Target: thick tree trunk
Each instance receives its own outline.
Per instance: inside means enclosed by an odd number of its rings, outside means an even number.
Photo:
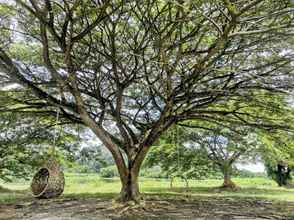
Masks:
[[[224,181],[222,186],[221,187],[221,188],[230,189],[236,189],[237,187],[235,183],[231,180],[231,176],[232,170],[231,166],[223,166],[222,168],[222,172],[224,177]]]
[[[144,159],[146,156],[149,149],[149,145],[144,145],[135,155],[131,155],[131,153],[128,157],[128,165],[125,172],[120,172],[120,176],[122,185],[119,201],[124,203],[132,201],[136,203],[139,203],[142,198],[140,194],[138,180],[140,169]]]
[[[122,182],[122,187],[121,189],[119,201],[124,203],[132,201],[136,202],[134,203],[139,203],[141,198],[139,189],[138,178],[138,173],[137,173],[132,169],[128,171],[128,175],[126,176]]]
[[[228,173],[224,173],[224,181],[222,187],[223,188],[234,189],[236,188],[236,184],[231,180],[231,175]]]
[[[128,166],[124,169],[126,169],[125,172],[120,172],[120,175],[122,186],[120,194],[120,199],[119,197],[118,201],[123,203],[132,202],[139,203],[141,199],[141,197],[139,189],[138,179],[141,166],[144,159],[147,153],[148,149],[147,147],[139,151],[137,155],[133,157],[130,155],[128,159]],[[133,160],[130,158],[134,158]]]
[[[282,187],[292,186],[291,182],[291,178],[290,174],[291,170],[286,166],[278,164],[277,167],[278,168],[276,174],[276,180],[279,186]]]

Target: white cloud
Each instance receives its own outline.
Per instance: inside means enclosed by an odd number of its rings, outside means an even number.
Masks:
[[[242,164],[240,163],[236,164],[236,165],[238,169],[250,171],[256,173],[265,172],[265,167],[263,163],[259,162],[255,163],[250,163],[246,164],[242,163]]]

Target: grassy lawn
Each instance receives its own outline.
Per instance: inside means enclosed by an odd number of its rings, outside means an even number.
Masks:
[[[228,191],[220,191],[215,188],[221,185],[222,181],[220,180],[203,180],[199,181],[193,180],[189,180],[189,189],[184,188],[185,184],[180,179],[175,182],[173,190],[170,188],[168,180],[162,179],[150,179],[140,178],[140,184],[141,190],[145,195],[160,196],[160,198],[179,198],[196,199],[200,197],[219,197],[239,199],[251,199],[272,200],[278,202],[287,201],[294,202],[294,189],[289,189],[278,187],[274,181],[263,178],[251,178],[245,179],[238,178],[232,179],[242,188],[234,192]],[[118,178],[108,179],[101,179],[98,175],[92,174],[80,175],[82,174],[72,174],[66,173],[66,185],[64,195],[64,197],[91,198],[113,198],[120,192],[120,183]],[[2,190],[0,188],[0,204],[7,203],[14,203],[20,200],[30,200],[29,182],[19,181],[20,182],[6,183],[0,183],[0,185],[9,190],[10,191]]]

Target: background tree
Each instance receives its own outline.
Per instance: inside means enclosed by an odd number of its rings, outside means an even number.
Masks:
[[[159,141],[151,150],[145,160],[144,165],[146,167],[150,167],[159,166],[164,175],[171,179],[171,186],[172,188],[173,179],[176,177],[182,178],[186,182],[186,186],[188,186],[188,179],[196,179],[198,180],[213,176],[217,172],[211,161],[206,159],[206,151],[203,151],[203,149],[196,149],[189,145],[190,140],[188,135],[189,131],[188,129],[178,126],[174,126],[162,135]]]
[[[194,131],[193,135],[191,136],[191,140],[196,144],[195,148],[200,148],[206,152],[207,159],[212,161],[216,166],[218,166],[223,175],[224,180],[222,188],[229,188],[233,189],[236,188],[236,184],[230,179],[233,173],[234,164],[243,157],[244,157],[248,160],[249,157],[255,155],[260,147],[260,144],[257,138],[257,135],[247,130],[243,131],[233,132],[225,128],[219,128],[213,132],[209,131],[208,132]]]
[[[294,167],[294,161],[293,163],[294,155],[294,149],[293,134],[288,132],[280,132],[272,136],[267,135],[263,135],[261,139],[263,141],[264,147],[261,155],[265,165],[268,176],[278,183],[278,185],[288,187],[293,185],[292,182],[291,172]]]
[[[74,123],[82,123],[91,129],[111,153],[117,166],[122,184],[121,201],[139,200],[138,174],[143,161],[151,147],[164,131],[177,122],[193,119],[199,122],[205,121],[214,124],[234,124],[268,128],[276,128],[287,127],[281,119],[273,119],[267,116],[275,109],[281,116],[286,108],[271,105],[262,97],[267,96],[276,96],[293,88],[293,51],[289,36],[293,31],[293,8],[288,1],[259,0],[243,1],[220,0],[216,1],[161,1],[156,0],[132,1],[90,1],[16,0],[10,3],[15,5],[13,26],[1,21],[2,30],[7,30],[14,36],[0,45],[0,71],[4,73],[3,80],[16,82],[29,89],[35,98],[33,102],[27,102],[23,108],[35,108],[39,111],[50,110],[53,116],[59,108],[63,118]],[[30,57],[17,56],[11,49],[17,45],[25,44],[29,50]],[[255,110],[245,111],[248,106]]]
[[[51,153],[52,146],[55,145],[58,159],[63,159],[64,162],[73,158],[77,143],[76,137],[69,128],[62,129],[61,127],[56,128],[55,126],[56,120],[52,119],[50,115],[48,116],[43,115],[42,117],[36,115],[34,111],[27,110],[26,112],[2,112],[1,110],[7,106],[11,107],[16,106],[20,111],[21,107],[17,100],[21,98],[22,91],[16,96],[8,91],[0,91],[0,162],[0,179],[6,181],[10,181],[14,178],[22,178],[29,179],[36,168],[37,168],[46,160],[47,160]]]
[[[267,171],[267,175],[275,181],[276,181],[279,186],[282,187],[282,186],[287,187],[292,186],[291,180],[292,181],[291,173],[291,169],[292,169],[288,164],[281,162],[279,162],[274,165],[270,163],[265,163],[266,171]]]
[[[101,150],[102,146],[97,147],[97,143],[96,146],[82,146],[80,150],[76,153],[76,157],[75,158],[77,163],[84,167],[82,169],[86,172],[94,172],[98,173],[100,172],[102,168],[112,165],[114,165],[113,161],[110,155],[109,155]]]

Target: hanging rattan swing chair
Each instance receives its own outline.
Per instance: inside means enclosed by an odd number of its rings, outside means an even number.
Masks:
[[[38,171],[34,176],[31,184],[31,188],[33,195],[35,198],[44,199],[56,198],[62,194],[64,190],[65,181],[63,172],[58,162],[54,158],[50,158]]]
[[[31,187],[32,193],[35,198],[44,199],[56,198],[62,194],[64,190],[65,181],[64,176],[64,174],[60,165],[56,159],[55,151],[56,133],[56,128],[55,130],[53,144],[51,150],[51,155],[49,158],[34,176],[32,180]],[[57,112],[56,121],[56,126],[58,123],[59,113],[59,109]]]

